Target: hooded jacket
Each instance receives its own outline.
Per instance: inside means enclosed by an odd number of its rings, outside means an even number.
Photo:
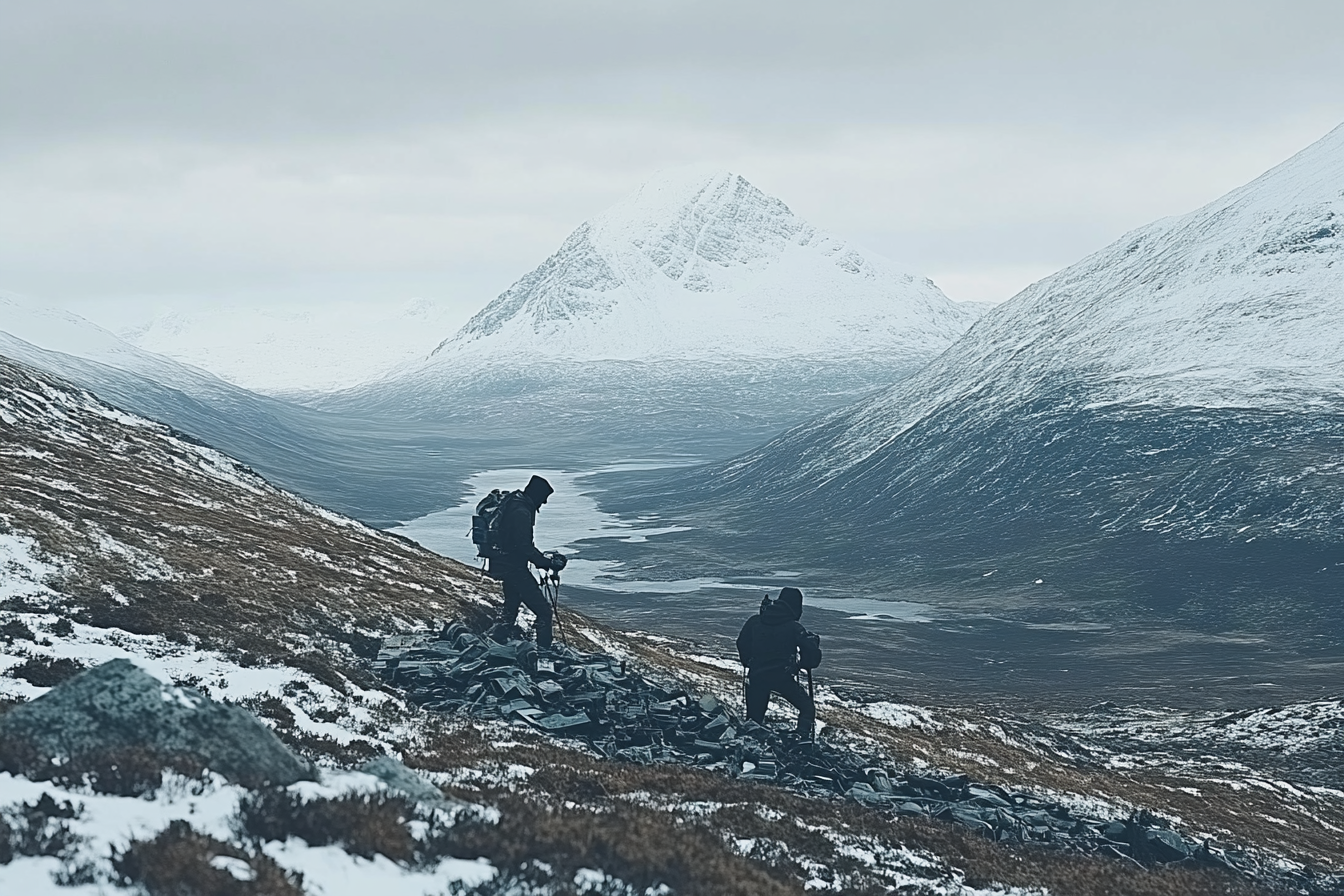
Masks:
[[[501,515],[499,523],[500,546],[505,554],[490,561],[491,573],[525,572],[529,562],[539,568],[547,568],[549,564],[544,555],[534,544],[535,519],[538,506],[525,491],[516,491],[509,495],[500,511]]]
[[[795,668],[799,658],[799,649],[808,632],[799,620],[801,613],[801,593],[788,587],[779,599],[766,598],[762,603],[760,612],[747,620],[736,640],[740,661],[752,672],[780,669],[789,670]],[[797,604],[787,592],[797,593]]]

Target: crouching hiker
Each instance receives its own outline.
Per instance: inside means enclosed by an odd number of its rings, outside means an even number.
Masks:
[[[748,671],[746,691],[747,717],[756,723],[763,724],[771,695],[777,693],[798,710],[797,735],[806,738],[812,737],[815,720],[815,704],[812,695],[797,682],[796,675],[799,669],[813,670],[821,661],[820,638],[801,625],[802,593],[796,588],[784,587],[778,596],[766,595],[757,614],[747,620],[737,639],[739,658]]]

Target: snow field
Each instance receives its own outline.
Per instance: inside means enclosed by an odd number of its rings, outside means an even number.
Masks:
[[[170,776],[152,798],[116,797],[74,790],[0,773],[0,811],[20,802],[32,804],[45,794],[60,802],[69,802],[83,809],[70,823],[71,830],[85,840],[76,859],[109,873],[111,856],[134,840],[151,839],[175,820],[187,821],[197,831],[227,842],[235,839],[232,824],[241,798],[248,792],[213,775],[205,782]],[[427,869],[406,869],[378,854],[371,860],[349,854],[335,846],[311,847],[300,838],[292,837],[283,842],[268,841],[262,851],[285,868],[304,874],[304,890],[313,896],[366,896],[372,892],[389,896],[417,896],[443,892],[449,882],[459,881],[472,886],[495,876],[495,868],[483,861],[448,858]],[[52,857],[20,857],[0,868],[0,892],[19,894],[62,893],[89,896],[108,892],[104,884],[87,884],[72,888],[57,886],[51,876],[67,863]],[[378,778],[356,772],[323,770],[320,786],[304,783],[290,787],[311,799],[387,789]],[[226,868],[240,879],[250,879],[251,869],[241,860],[218,856],[212,864]]]
[[[388,727],[390,716],[376,712],[381,705],[396,698],[351,684],[348,698],[301,671],[282,667],[244,668],[214,653],[193,649],[154,635],[138,635],[74,624],[72,633],[60,638],[51,632],[58,616],[38,612],[13,614],[33,631],[38,640],[0,645],[0,699],[32,700],[49,690],[3,674],[30,657],[65,658],[93,665],[120,658],[128,659],[169,686],[185,681],[217,700],[234,702],[267,697],[278,699],[294,714],[296,728],[344,744],[359,737],[392,752],[390,738],[412,736],[409,725]],[[78,857],[107,872],[112,851],[124,848],[132,839],[150,839],[176,819],[187,821],[200,832],[228,842],[234,836],[230,824],[246,791],[212,774],[204,783],[171,775],[151,799],[97,794],[0,773],[0,810],[39,799],[43,794],[84,807],[81,815],[70,824],[73,831],[87,840]],[[473,885],[493,876],[495,870],[487,863],[449,858],[428,869],[406,869],[381,856],[369,860],[348,854],[335,846],[311,847],[296,837],[281,843],[268,841],[263,850],[285,868],[304,873],[306,891],[317,896],[361,896],[373,892],[395,896],[441,893],[451,880]],[[57,889],[50,875],[64,865],[59,859],[22,857],[0,868],[0,892],[27,893],[61,892],[82,896],[106,892],[101,884]],[[321,782],[302,782],[289,788],[307,800],[387,790],[377,777],[354,771],[320,769]],[[315,720],[313,713],[328,718],[335,712],[341,714],[338,722]]]

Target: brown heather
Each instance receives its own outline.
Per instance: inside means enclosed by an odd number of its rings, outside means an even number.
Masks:
[[[0,531],[30,536],[63,571],[51,585],[61,596],[53,603],[14,601],[2,610],[58,613],[79,623],[165,637],[232,656],[244,664],[284,664],[348,693],[350,683],[385,689],[366,665],[382,637],[456,619],[479,628],[499,594],[473,570],[387,534],[337,522],[239,469],[244,485],[206,474],[200,454],[164,428],[136,427],[65,404],[63,424],[36,412],[0,429]],[[933,853],[977,885],[1016,885],[1076,896],[1173,896],[1264,892],[1232,876],[1183,868],[1143,869],[1128,863],[1033,847],[991,843],[960,829],[934,821],[894,821],[850,802],[807,799],[772,786],[739,782],[694,768],[607,763],[517,728],[506,730],[509,745],[497,746],[479,728],[393,703],[385,711],[388,730],[410,723],[420,732],[398,745],[413,766],[452,773],[522,764],[540,770],[525,784],[473,786],[466,776],[450,793],[500,808],[500,824],[463,828],[458,855],[485,855],[505,869],[533,858],[563,869],[598,866],[642,887],[667,882],[679,896],[797,893],[819,867],[839,876],[845,893],[887,893],[880,855],[906,846]],[[947,709],[943,717],[968,723],[936,733],[892,728],[847,710],[824,706],[823,718],[852,737],[863,737],[898,761],[913,759],[1009,787],[1099,796],[1180,815],[1187,830],[1210,831],[1308,863],[1339,868],[1342,855],[1322,821],[1344,830],[1339,804],[1296,809],[1268,796],[1200,782],[1201,797],[1187,794],[1159,773],[1104,770],[1005,743],[987,732],[988,719],[974,711]],[[117,862],[124,879],[155,893],[301,893],[298,882],[238,850],[176,823],[153,840],[133,843]],[[628,651],[637,663],[734,701],[738,685],[732,676],[566,612],[571,634],[575,623]],[[350,765],[374,750],[371,744],[342,746],[301,733],[280,700],[261,700],[251,707],[301,752]],[[0,389],[36,404],[72,387],[0,357]],[[212,854],[247,858],[258,875],[256,889],[229,889],[208,862]],[[854,843],[879,855],[876,869],[841,848]],[[756,840],[744,856],[733,845],[738,840]],[[1278,827],[1260,816],[1271,812],[1287,820]],[[130,550],[107,551],[108,536]],[[169,575],[145,559],[160,558]]]

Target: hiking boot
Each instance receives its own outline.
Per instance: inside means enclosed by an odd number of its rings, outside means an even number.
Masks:
[[[565,645],[557,643],[553,643],[547,647],[539,649],[539,654],[544,658],[572,663],[580,659],[579,654],[571,648]]]
[[[524,632],[516,625],[508,625],[503,623],[499,623],[492,627],[486,634],[489,639],[502,644],[524,640]]]
[[[777,736],[783,748],[788,751],[810,751],[815,745],[809,732],[799,732],[795,730],[779,732]]]

